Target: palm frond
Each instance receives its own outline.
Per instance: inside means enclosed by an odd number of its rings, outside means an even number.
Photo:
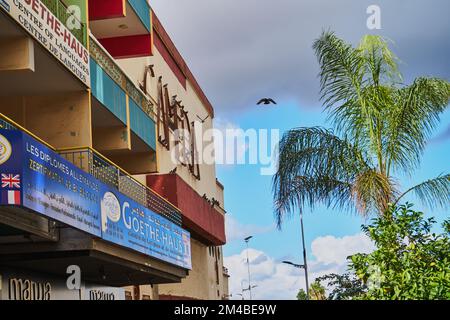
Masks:
[[[386,137],[385,152],[388,159],[388,169],[393,166],[397,166],[405,171],[409,171],[418,165],[425,146],[433,131],[439,122],[441,113],[445,110],[449,102],[450,96],[450,83],[444,80],[433,78],[417,78],[412,85],[399,89],[395,94],[393,103],[386,114]]]
[[[401,199],[406,195],[412,191],[417,197],[422,202],[432,209],[439,206],[439,207],[448,208],[450,205],[450,174],[445,174],[429,180],[423,182],[409,189],[398,197],[395,201],[395,204],[398,204]]]
[[[319,39],[314,42],[313,46],[321,68],[320,77],[321,99],[326,107],[331,107],[336,104],[345,102],[351,97],[357,97],[362,79],[362,75],[361,71],[362,65],[362,61],[354,48],[340,39],[333,32],[324,32]]]
[[[311,128],[298,128],[288,131],[281,140],[277,172],[273,179],[273,188],[277,221],[280,222],[284,216],[299,206],[308,206],[312,207],[315,201],[323,202],[328,206],[335,204],[341,207],[345,205],[346,201],[349,197],[349,185],[361,170],[367,170],[370,166],[370,162],[367,162],[365,154],[356,146],[352,145],[345,139],[341,139],[334,135],[332,131],[317,127]],[[331,199],[337,197],[336,202]],[[339,196],[340,191],[344,196]]]
[[[321,203],[328,207],[343,209],[354,209],[354,205],[352,195],[352,186],[350,183],[336,180],[326,176],[319,176],[313,177],[299,176],[282,192],[278,193],[275,202],[275,217],[277,226],[280,230],[284,219],[293,214],[293,209],[305,206],[312,208]]]
[[[378,160],[380,169],[384,166],[381,149],[382,151],[383,109],[390,103],[390,88],[384,82],[392,83],[401,78],[397,68],[397,57],[389,50],[387,41],[383,38],[378,36],[365,36],[357,49],[347,44],[332,33],[328,32],[323,34],[313,45],[321,68],[320,77],[321,99],[328,111],[328,115],[338,133],[346,134],[359,146],[371,151]]]
[[[362,215],[377,214],[383,214],[388,207],[388,205],[394,198],[397,193],[395,183],[387,176],[373,169],[368,170],[360,173],[356,178],[352,188],[352,196],[356,204],[357,209]]]
[[[394,83],[402,79],[401,75],[398,68],[398,64],[399,60],[393,52],[389,48],[389,42],[386,38],[376,35],[365,35],[360,42],[358,49],[359,49],[366,63],[364,65],[366,69],[366,73],[370,78],[368,79],[372,85],[377,86],[381,85],[383,82]]]

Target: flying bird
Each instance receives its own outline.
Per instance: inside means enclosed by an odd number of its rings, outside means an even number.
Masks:
[[[275,104],[275,105],[277,104],[273,99],[269,98],[264,98],[260,100],[257,104],[258,105],[264,104],[265,105]]]

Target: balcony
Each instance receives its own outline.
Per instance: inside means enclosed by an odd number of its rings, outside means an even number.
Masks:
[[[149,97],[144,94],[141,89],[136,86],[133,82],[118,65],[114,60],[114,59],[93,36],[90,37],[89,48],[91,59],[91,61],[94,60],[94,71],[90,74],[94,74],[99,67],[109,76],[122,91],[130,97],[133,101],[146,115],[152,119],[155,117],[155,102]],[[99,87],[93,86],[93,91]]]
[[[147,186],[159,194],[166,198],[180,210],[182,215],[182,226],[190,231],[194,235],[208,245],[218,246],[226,243],[224,219],[224,210],[218,202],[207,201],[182,179],[177,174],[164,174],[162,175],[147,175]]]
[[[91,71],[92,94],[94,98],[92,104],[93,143],[94,147],[133,174],[142,174],[156,171],[156,155],[155,114],[154,110],[156,103],[139,88],[133,82],[118,65],[115,61],[95,38],[91,35],[90,39]],[[134,160],[130,164],[130,159]]]
[[[89,83],[88,62],[79,56],[79,52],[83,56],[85,50],[87,55],[87,49],[79,47],[79,51],[71,48],[64,41],[64,35],[57,35],[46,25],[41,26],[44,30],[39,29],[39,25],[47,22],[43,19],[30,21],[30,28],[35,28],[41,32],[32,33],[19,22],[21,15],[5,12],[0,5],[0,96],[4,101],[4,97],[21,97],[33,95],[49,95],[64,94],[68,92],[85,91]],[[61,32],[73,36],[65,27],[61,26]],[[25,4],[25,0],[11,2],[11,4]],[[61,47],[56,51],[56,42],[60,43]]]
[[[152,30],[150,14],[151,10],[146,0],[89,0],[89,13],[90,27],[91,31],[114,58],[125,58],[147,56],[152,55],[152,45],[151,36]]]

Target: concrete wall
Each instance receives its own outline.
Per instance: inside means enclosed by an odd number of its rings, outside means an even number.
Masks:
[[[222,247],[207,247],[195,239],[191,239],[192,257],[193,268],[190,272],[188,277],[182,280],[182,284],[169,284],[159,285],[159,296],[166,299],[171,296],[186,297],[203,300],[217,300],[221,299],[228,294],[228,285],[224,283],[223,272],[223,260]],[[216,263],[218,268],[216,273]]]

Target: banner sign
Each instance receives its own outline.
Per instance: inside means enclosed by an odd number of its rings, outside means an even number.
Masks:
[[[0,0],[0,8],[15,20],[26,31],[62,63],[89,88],[90,86],[89,53],[82,43],[73,35],[66,25],[74,24],[74,28],[83,28],[78,21],[60,21],[45,5],[41,0]],[[68,19],[77,19],[68,13],[67,15]],[[60,9],[65,10],[61,4]]]
[[[0,205],[9,205],[22,206],[40,214],[116,244],[132,249],[161,260],[191,270],[191,258],[190,233],[121,193],[116,189],[103,183],[71,163],[53,151],[21,131],[0,129],[0,150],[1,198]]]
[[[188,232],[161,216],[144,207],[120,193],[108,191],[103,194],[101,202],[102,222],[102,234],[104,239],[129,248],[139,251],[143,253],[191,270],[190,241],[190,236]]]

